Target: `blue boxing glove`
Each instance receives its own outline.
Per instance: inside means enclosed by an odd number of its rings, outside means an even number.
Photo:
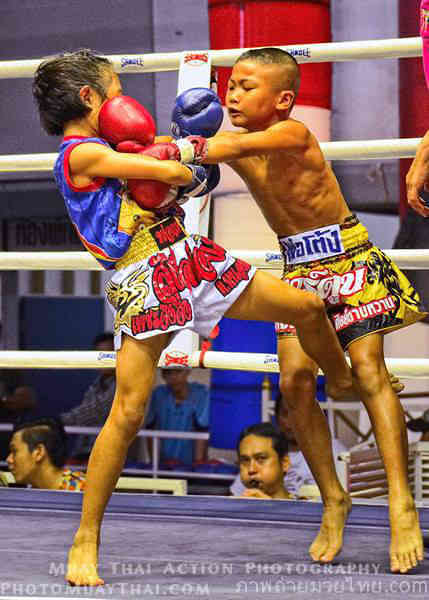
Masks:
[[[215,92],[208,88],[191,88],[181,93],[176,99],[172,114],[171,130],[174,137],[178,138],[195,135],[207,137],[211,137],[216,134],[222,124],[223,116],[223,109],[219,98]],[[194,193],[193,196],[201,196],[206,194],[213,190],[218,184],[220,179],[220,171],[218,165],[205,165],[207,182],[204,190],[198,193]]]
[[[200,197],[205,195],[212,191],[218,184],[220,180],[220,171],[218,165],[195,165],[187,164],[186,166],[192,170],[194,175],[193,180],[188,186],[182,186],[178,188],[178,194],[176,200],[179,204],[186,202],[189,197]]]
[[[212,137],[219,129],[222,123],[223,117],[223,109],[219,98],[215,92],[208,88],[191,88],[181,93],[176,99],[172,114],[172,118],[171,129],[173,137],[177,139],[191,135],[196,135],[206,137]]]
[[[208,192],[205,191],[207,183],[206,169],[204,166],[191,164],[184,165],[192,171],[192,182],[186,186],[179,186],[176,201],[179,205],[184,203],[191,197],[195,197],[203,195]]]

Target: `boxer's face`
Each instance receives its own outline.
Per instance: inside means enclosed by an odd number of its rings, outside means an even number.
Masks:
[[[101,107],[104,102],[118,96],[122,95],[122,88],[121,83],[117,74],[113,70],[107,69],[103,76],[103,81],[105,93],[105,98],[102,98],[97,92],[96,95],[97,97],[95,101],[94,109],[96,112],[98,118],[98,113]]]
[[[88,85],[83,86],[79,92],[82,102],[91,109],[88,119],[97,132],[98,122],[98,115],[101,107],[104,102],[122,94],[122,87],[118,75],[110,68],[104,70],[101,81],[105,92],[105,97],[102,97],[98,91]]]
[[[263,64],[249,60],[239,61],[234,67],[228,85],[228,89],[226,97],[226,104],[232,124],[238,127],[243,127],[251,131],[263,130],[279,121],[277,110],[285,110],[284,105],[286,94],[292,103],[293,97],[293,92],[281,90],[278,85],[281,75],[280,66],[273,64]]]
[[[105,79],[106,101],[115,97],[122,95],[122,88],[121,83],[118,76],[114,71],[110,69],[106,71]]]
[[[106,101],[118,96],[122,95],[122,88],[121,83],[118,76],[114,71],[110,69],[106,71],[104,89],[105,89],[106,97],[102,98],[98,95],[99,102],[97,104],[93,113],[95,121],[97,125],[97,131],[98,129],[98,117],[102,104]]]
[[[273,447],[271,438],[259,436],[251,434],[247,436],[241,441],[239,449],[239,455],[240,477],[243,484],[248,488],[257,488],[269,495],[274,495],[277,491],[283,487],[284,474],[287,470],[289,465],[289,460],[288,455],[281,459]]]

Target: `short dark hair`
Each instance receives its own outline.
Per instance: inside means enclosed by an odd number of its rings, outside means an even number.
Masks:
[[[30,453],[40,444],[43,444],[50,459],[54,466],[59,467],[63,467],[67,458],[67,435],[61,422],[55,418],[41,418],[41,419],[16,425],[13,431],[14,434],[20,431],[22,439],[28,446]]]
[[[93,345],[94,347],[103,342],[108,341],[112,343],[113,345],[114,341],[114,334],[111,332],[104,332],[100,334],[99,334],[95,337],[93,341]]]
[[[95,53],[87,48],[70,53],[65,53],[47,59],[40,63],[35,74],[32,87],[33,95],[37,105],[42,126],[49,135],[61,135],[67,122],[74,119],[83,118],[90,110],[82,101],[79,95],[80,89],[87,84],[99,93],[103,100],[106,99],[106,91],[103,77],[108,69],[113,69],[112,63],[106,58]]]
[[[242,441],[246,436],[252,435],[269,438],[271,439],[273,448],[279,456],[279,460],[282,460],[288,453],[288,443],[286,438],[280,430],[270,422],[257,423],[246,428],[241,433],[237,445],[237,452],[239,455],[239,448]]]
[[[281,86],[291,87],[296,94],[298,94],[300,83],[300,71],[299,66],[295,58],[290,54],[288,52],[276,47],[262,47],[248,50],[241,54],[236,60],[234,64],[247,60],[254,61],[263,64],[277,64],[286,68],[285,75],[285,79],[281,82]]]

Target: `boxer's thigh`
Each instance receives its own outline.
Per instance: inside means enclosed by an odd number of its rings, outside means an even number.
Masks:
[[[224,315],[229,318],[267,321],[289,323],[297,323],[321,302],[315,294],[298,289],[265,272],[258,270],[252,280],[243,292]]]

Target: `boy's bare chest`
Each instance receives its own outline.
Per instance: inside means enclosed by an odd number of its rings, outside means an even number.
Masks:
[[[329,170],[318,170],[290,156],[278,156],[270,154],[269,156],[259,156],[242,159],[232,165],[234,169],[241,176],[272,229],[278,234],[291,234],[322,225],[332,223],[349,212],[346,206],[333,176],[329,175]]]
[[[311,171],[299,164],[297,160],[291,157],[286,158],[279,153],[279,155],[262,155],[245,158],[238,161],[233,165],[237,173],[244,179],[253,195],[259,197],[285,197],[285,189],[289,194],[299,190],[299,195],[302,195],[301,183],[304,181],[309,182],[312,178]]]

